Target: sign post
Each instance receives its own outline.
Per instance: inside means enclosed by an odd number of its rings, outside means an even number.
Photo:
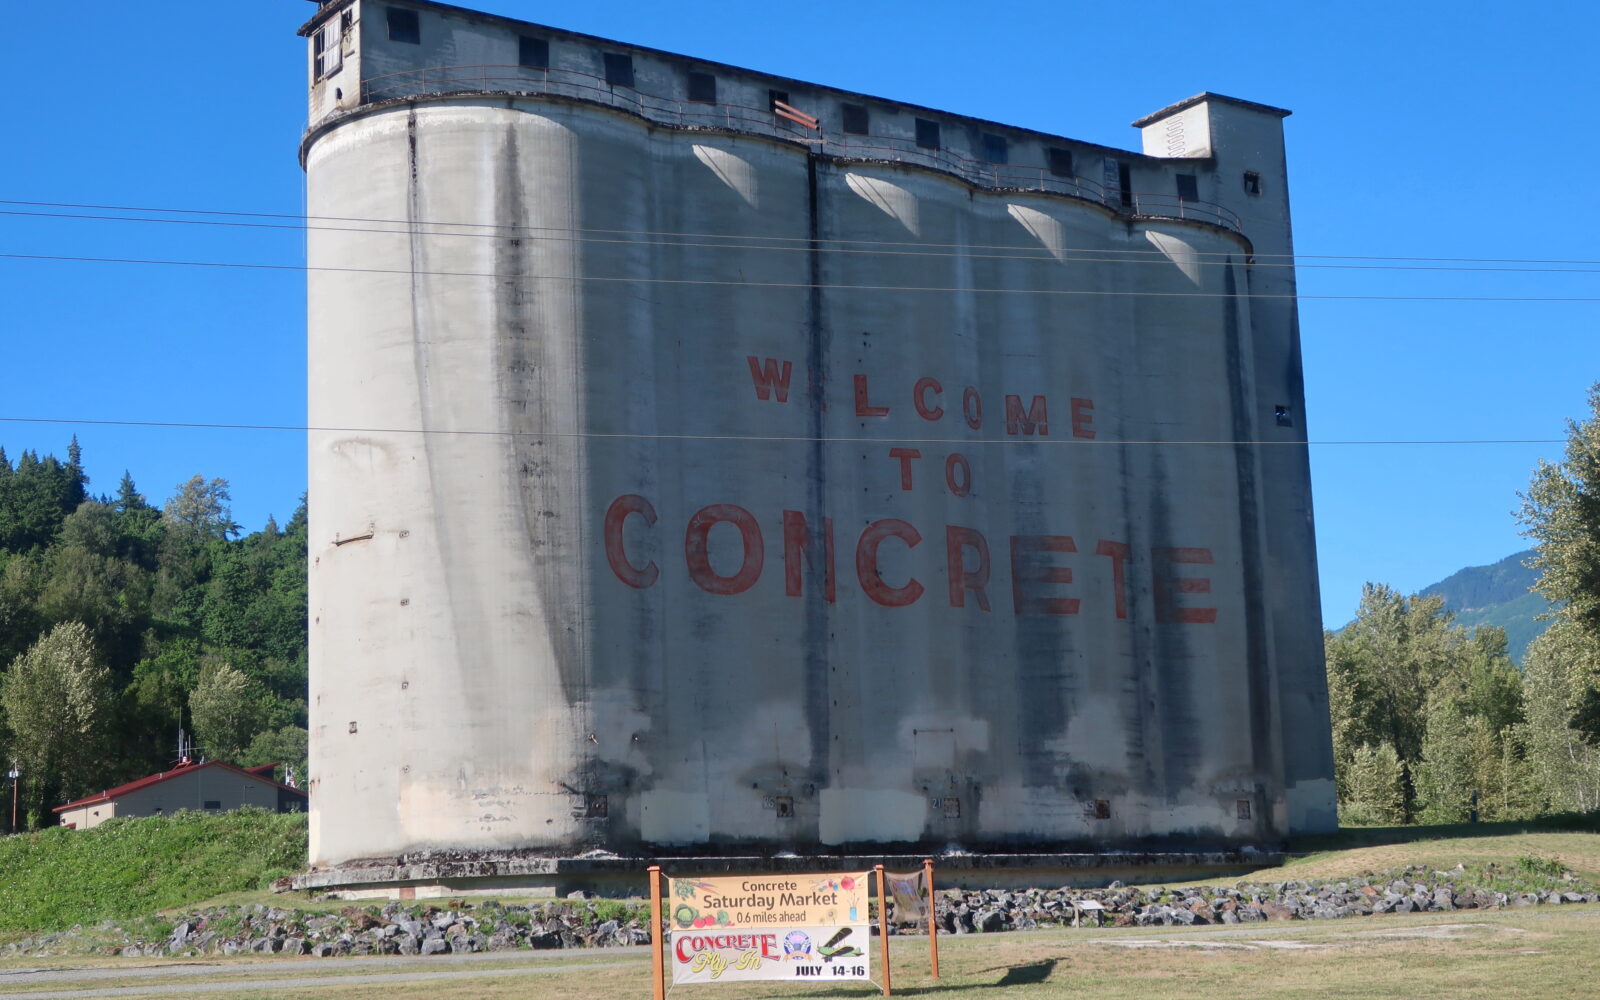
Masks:
[[[886,889],[885,872],[883,864],[877,864],[875,868],[878,898],[879,931],[883,967],[882,994],[886,997],[891,994],[891,969],[889,947],[888,908],[889,898]]]
[[[660,865],[653,865],[648,868],[650,888],[650,937],[652,952],[652,979],[654,1000],[665,1000],[664,967],[663,943],[661,939],[662,915],[661,871]]]
[[[925,884],[927,895],[927,928],[930,947],[931,970],[932,978],[939,979],[939,967],[937,937],[936,900],[933,870],[933,862],[930,857],[923,860]]]

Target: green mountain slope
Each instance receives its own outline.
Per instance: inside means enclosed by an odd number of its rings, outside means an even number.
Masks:
[[[1550,624],[1539,617],[1553,608],[1541,595],[1529,590],[1538,577],[1535,572],[1522,564],[1534,555],[1531,549],[1511,555],[1492,565],[1465,568],[1441,581],[1423,589],[1421,596],[1443,596],[1447,608],[1455,613],[1455,622],[1461,626],[1496,625],[1506,629],[1509,654],[1519,665],[1528,645]]]

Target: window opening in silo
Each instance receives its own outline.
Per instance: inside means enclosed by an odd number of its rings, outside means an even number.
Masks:
[[[524,36],[519,36],[519,66],[526,68],[549,69],[549,43],[547,39]]]
[[[411,44],[420,44],[420,25],[418,12],[391,7],[387,11],[388,40],[392,41]]]
[[[1133,198],[1131,188],[1131,178],[1129,164],[1118,162],[1117,169],[1120,205],[1125,209],[1132,208],[1133,204]]]
[[[324,62],[325,37],[323,32],[319,31],[313,36],[313,46],[314,80],[322,80],[325,75]]]
[[[1199,200],[1197,177],[1192,174],[1177,174],[1176,179],[1176,185],[1179,202],[1194,202]]]
[[[985,162],[996,164],[1004,164],[1008,162],[1008,149],[1007,140],[1001,136],[990,134],[984,134],[982,138],[982,151]]]
[[[948,796],[943,799],[942,805],[943,813],[943,817],[947,819],[958,819],[961,815],[961,803],[959,797]]]
[[[776,814],[776,818],[792,818],[795,816],[794,807],[794,800],[792,796],[778,796],[773,799]]]
[[[207,810],[220,810],[222,807],[222,803],[218,800],[206,800],[204,803],[203,808]]]
[[[1274,411],[1275,422],[1277,426],[1284,427],[1293,426],[1293,421],[1287,406],[1283,405],[1275,405]]]
[[[322,74],[329,77],[338,73],[342,67],[342,39],[334,22],[330,21],[319,32],[319,48],[322,53]]]
[[[1246,171],[1243,175],[1243,185],[1246,193],[1253,196],[1259,196],[1261,192],[1260,185],[1260,176],[1258,172],[1250,171]]]
[[[692,102],[713,104],[717,103],[717,81],[715,76],[710,73],[690,71],[688,75],[688,100]]]
[[[1247,799],[1236,800],[1236,818],[1240,820],[1250,820],[1252,817],[1251,802]]]
[[[341,13],[340,22],[340,31],[341,35],[348,35],[353,27],[354,21],[353,11],[347,10]]]
[[[846,103],[841,105],[842,121],[842,131],[847,134],[862,135],[868,134],[869,128],[869,117],[867,109],[860,105]]]
[[[1048,167],[1051,175],[1071,177],[1074,171],[1072,154],[1070,150],[1061,148],[1049,148],[1048,153]]]
[[[606,818],[608,814],[608,796],[603,794],[585,796],[584,817],[589,818]]]
[[[940,126],[937,122],[918,118],[915,123],[916,145],[921,148],[935,150],[940,149]]]
[[[1110,805],[1109,800],[1094,800],[1089,811],[1091,818],[1098,819],[1109,819],[1111,814]]]
[[[614,53],[603,53],[605,78],[608,85],[632,88],[634,84],[634,70],[632,57],[626,54]]]
[[[789,95],[787,91],[773,89],[769,89],[769,111],[777,111],[776,105],[780,103],[785,104],[789,104]]]

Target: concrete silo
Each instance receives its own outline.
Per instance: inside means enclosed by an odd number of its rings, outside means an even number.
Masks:
[[[973,852],[1263,846],[1333,824],[1333,796],[1293,282],[1286,184],[1280,110],[1205,93],[1142,120],[1143,154],[1108,148],[419,0],[326,0],[309,24],[311,120],[302,148],[309,193],[312,863],[346,873],[355,859],[462,856],[498,877],[555,870],[527,859],[583,855],[888,853],[958,844]]]

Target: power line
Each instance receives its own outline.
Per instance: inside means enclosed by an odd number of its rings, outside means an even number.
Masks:
[[[726,435],[564,431],[522,431],[428,428],[395,428],[129,420],[0,416],[0,423],[19,423],[211,430],[236,430],[311,433],[480,436],[485,437],[741,442],[783,443],[884,444],[947,444],[971,447],[985,445],[1148,446],[1463,446],[1564,444],[1566,439],[1364,439],[1306,441],[1292,440],[1181,440],[1082,438],[1001,438],[997,439],[771,435]]]
[[[511,227],[515,232],[448,232],[433,230],[418,231],[417,226],[458,226],[450,223],[409,223],[369,221],[407,228],[383,229],[360,226],[313,225],[306,222],[255,222],[220,219],[183,219],[146,216],[0,210],[2,216],[309,232],[365,233],[413,238],[417,236],[467,239],[522,240],[678,248],[771,251],[798,253],[812,252],[810,241],[776,245],[771,243],[689,242],[685,240],[772,238],[748,236],[676,236],[666,239],[640,239],[586,234],[584,230],[558,230],[532,227]],[[928,245],[930,249],[904,250],[819,246],[814,249],[827,254],[1034,261],[1045,263],[1060,261],[1060,254],[1139,254],[1135,257],[1073,256],[1070,263],[1105,263],[1169,265],[1171,260],[1160,251],[1101,249],[1062,249],[1014,247],[1015,253],[977,253],[939,249],[940,245]],[[1255,260],[1252,266],[1277,268],[1543,274],[1597,274],[1600,267],[1558,266],[1464,266],[1452,264],[1393,264],[1313,263]],[[1242,260],[1193,260],[1199,266],[1233,266]],[[1210,256],[1212,252],[1192,251],[1196,256]],[[658,236],[667,234],[641,233],[637,236]]]
[[[106,211],[219,216],[237,218],[292,220],[299,224],[285,228],[302,228],[311,221],[365,223],[406,227],[425,226],[445,226],[469,229],[580,234],[758,241],[761,245],[792,244],[804,249],[815,243],[964,250],[1013,250],[1036,254],[1071,253],[1105,253],[1139,257],[1166,257],[1161,250],[1048,248],[1009,244],[963,244],[914,241],[855,240],[821,237],[794,237],[569,227],[538,227],[503,224],[342,216],[321,216],[205,209],[48,202],[0,199],[0,205]],[[1565,265],[1582,268],[1600,268],[1600,260],[1372,255],[1353,255],[1253,253],[1256,259],[1371,261],[1407,262],[1411,263]],[[1191,251],[1195,257],[1228,257],[1226,251]]]
[[[1322,294],[1247,292],[1163,291],[1096,289],[1023,289],[962,286],[929,286],[757,281],[630,276],[572,275],[535,275],[482,272],[422,270],[406,268],[371,268],[300,264],[286,264],[10,253],[0,253],[0,259],[95,263],[133,264],[231,269],[331,273],[356,273],[535,281],[560,281],[681,286],[685,285],[759,289],[778,289],[1058,296],[1063,297],[1141,297],[1187,299],[1244,299],[1285,300],[1593,303],[1600,302],[1600,296],[1495,296]]]

